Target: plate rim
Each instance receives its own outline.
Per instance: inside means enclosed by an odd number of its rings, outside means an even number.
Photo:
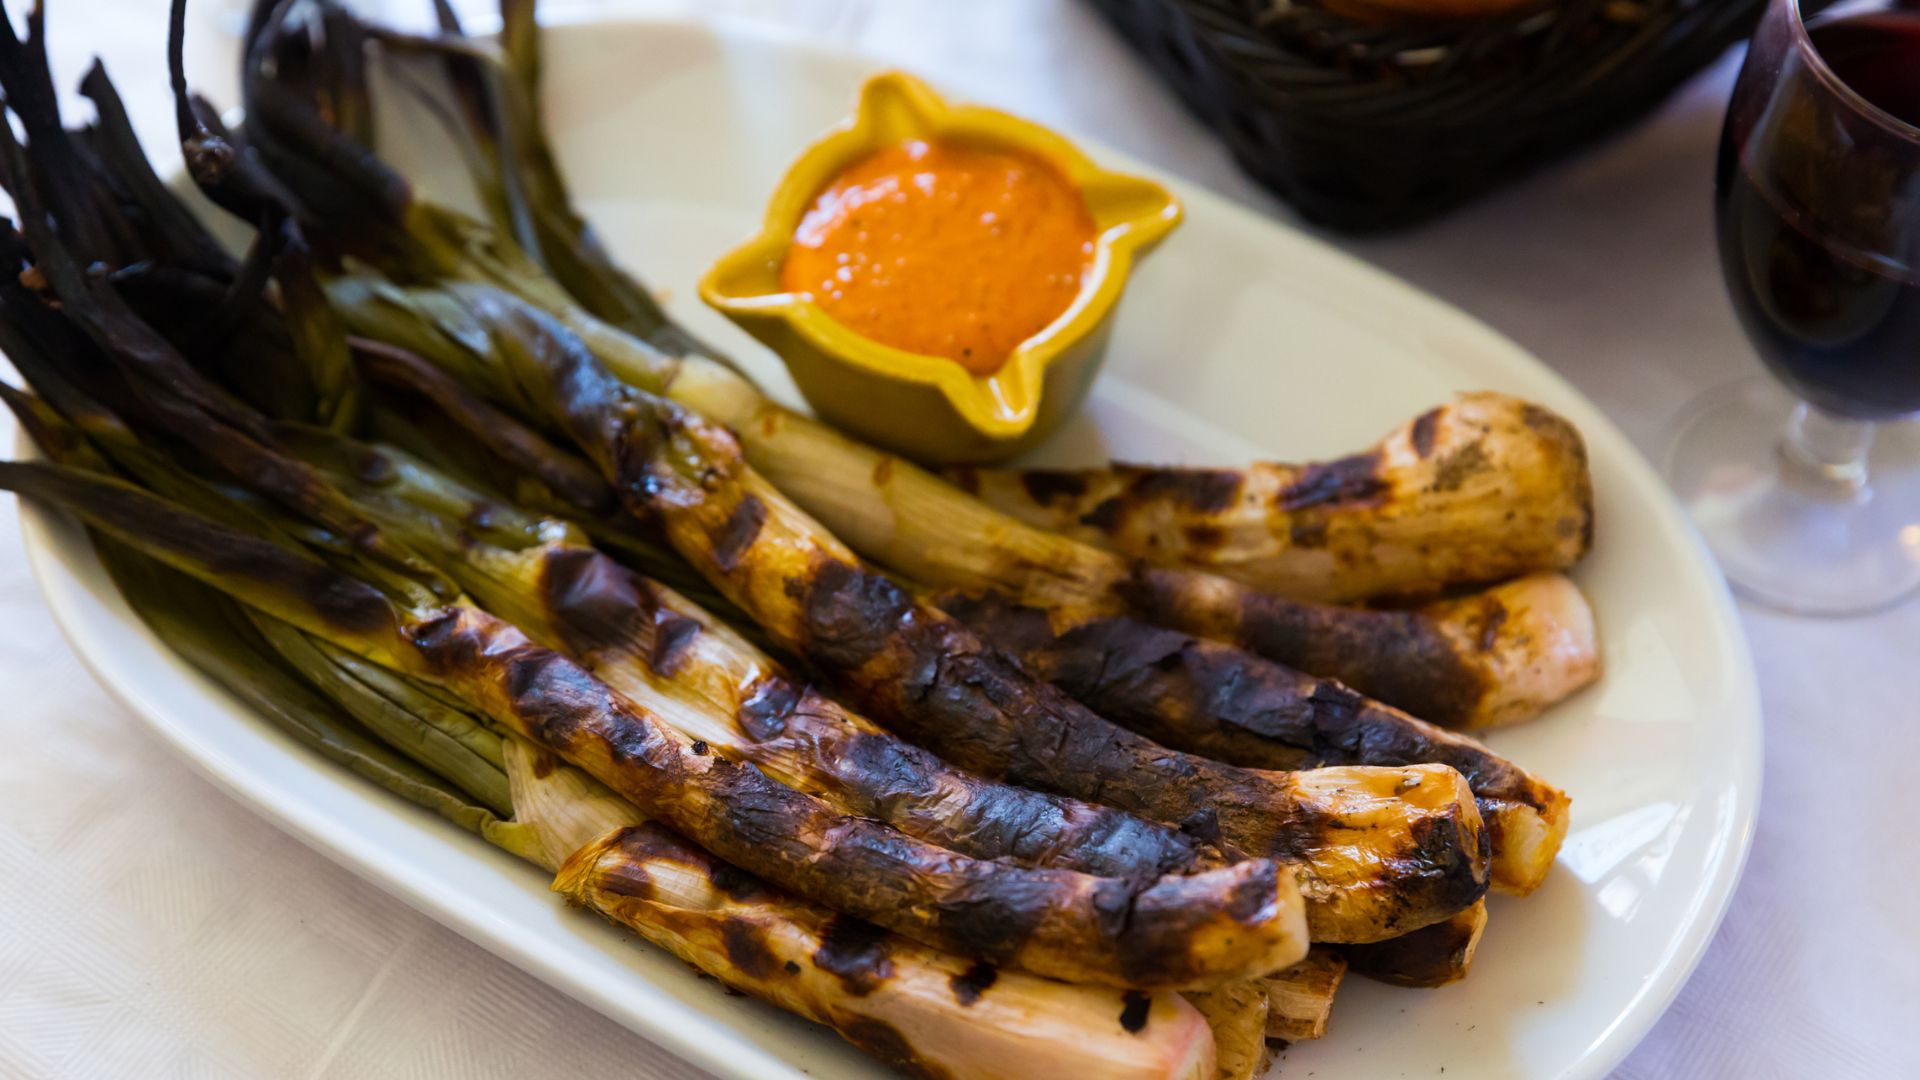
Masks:
[[[88,647],[81,606],[93,599],[123,609],[153,649],[197,679],[205,677],[164,646],[111,589],[101,598],[85,583],[88,570],[107,580],[91,544],[64,554],[54,540],[67,523],[41,504],[20,499],[19,522],[28,568],[63,638],[96,681],[216,787],[306,845],[480,947],[564,992],[687,1063],[721,1076],[804,1078],[801,1068],[745,1040],[727,1039],[736,1026],[707,1016],[645,979],[656,996],[650,1015],[641,1021],[588,979],[497,928],[472,909],[439,897],[423,873],[382,848],[360,849],[330,833],[338,826],[318,799],[277,789],[174,716],[168,705],[144,700],[125,665],[112,663],[111,652]],[[1635,488],[1657,492],[1651,511],[1678,537],[1676,548],[1713,597],[1713,622],[1721,632],[1718,648],[1729,680],[1729,709],[1739,712],[1747,738],[1731,784],[1736,804],[1723,827],[1735,850],[1714,864],[1658,977],[1647,981],[1611,1020],[1604,1034],[1559,1075],[1566,1080],[1599,1080],[1625,1059],[1667,1011],[1702,961],[1731,905],[1753,847],[1764,778],[1764,713],[1751,649],[1733,597],[1704,544],[1648,460],[1616,424],[1562,374],[1475,315],[1339,247],[1298,223],[1242,204],[1205,185],[1066,129],[1066,133],[1103,161],[1166,182],[1186,202],[1214,212],[1251,215],[1398,292],[1402,301],[1509,353],[1509,359],[1554,387],[1590,447],[1603,443],[1607,461],[1623,469]],[[735,17],[689,18],[618,10],[597,12],[566,5],[541,14],[542,29],[603,26],[626,32],[665,31],[747,39],[841,66],[888,66],[886,57],[810,38],[796,30]],[[15,452],[33,457],[30,438],[20,430]],[[301,752],[309,767],[332,771]],[[474,28],[486,30],[490,20],[475,19]]]

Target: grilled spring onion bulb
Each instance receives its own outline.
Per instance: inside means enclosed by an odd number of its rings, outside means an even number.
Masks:
[[[1249,585],[1298,599],[1339,603],[1431,597],[1451,588],[1567,569],[1586,555],[1593,537],[1592,485],[1583,440],[1569,422],[1539,405],[1498,393],[1469,393],[1420,415],[1365,450],[1333,461],[1297,465],[1262,462],[1235,469],[1114,465],[1104,468],[1044,470],[953,470],[948,478],[988,504],[1031,525],[1151,563],[1213,571]]]

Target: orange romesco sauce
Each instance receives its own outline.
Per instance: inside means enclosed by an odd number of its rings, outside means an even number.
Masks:
[[[1081,195],[1054,166],[1029,154],[944,142],[915,141],[885,148],[850,166],[822,191],[796,231],[781,273],[785,290],[806,293],[833,318],[868,338],[906,351],[952,359],[976,375],[988,375],[1001,367],[1015,347],[1053,322],[1076,298],[1093,251],[1096,226]]]

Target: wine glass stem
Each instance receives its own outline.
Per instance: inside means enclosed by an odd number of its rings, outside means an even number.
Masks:
[[[1868,481],[1868,456],[1876,430],[1873,423],[1834,416],[1804,402],[1798,402],[1788,420],[1779,442],[1786,477],[1823,495],[1850,497],[1863,491]]]

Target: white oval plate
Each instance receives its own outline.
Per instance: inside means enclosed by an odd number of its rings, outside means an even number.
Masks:
[[[1106,457],[1224,463],[1260,456],[1329,457],[1354,449],[1458,390],[1490,388],[1527,396],[1561,411],[1586,433],[1598,491],[1598,543],[1576,575],[1598,611],[1608,673],[1602,683],[1532,724],[1493,736],[1492,745],[1573,794],[1573,827],[1551,881],[1526,901],[1494,896],[1490,925],[1470,979],[1441,991],[1402,991],[1354,978],[1341,990],[1328,1038],[1288,1049],[1283,1066],[1291,1076],[1600,1077],[1624,1057],[1672,999],[1713,935],[1749,847],[1759,789],[1761,731],[1756,689],[1741,631],[1720,578],[1656,476],[1609,421],[1543,365],[1474,320],[1307,236],[1166,176],[1188,206],[1187,224],[1143,264],[1122,309],[1108,366],[1081,416],[1043,452],[1050,463],[1089,463]],[[22,516],[30,558],[57,620],[100,680],[223,786],[294,834],[472,939],[690,1061],[727,1077],[884,1076],[829,1034],[695,978],[681,963],[556,902],[543,876],[301,750],[178,660],[136,619],[109,584],[82,533],[62,518],[32,510]],[[694,300],[692,284],[707,262],[749,232],[783,167],[817,132],[845,115],[873,61],[764,36],[664,22],[603,22],[550,28],[547,97],[559,153],[584,209],[622,260],[667,294],[672,313],[749,364],[754,375],[793,399],[778,362]],[[385,143],[410,171],[433,171],[434,134],[389,126]],[[1094,147],[1104,162],[1150,171]]]

